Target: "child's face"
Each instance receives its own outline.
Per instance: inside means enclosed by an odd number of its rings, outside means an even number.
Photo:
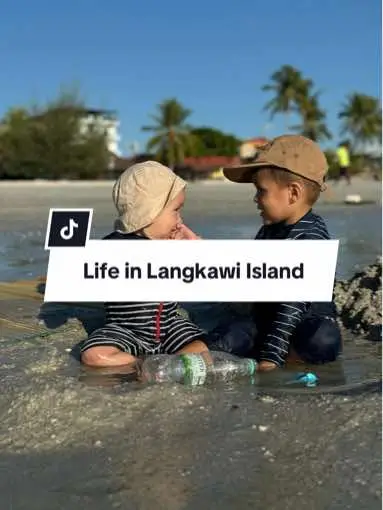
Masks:
[[[152,223],[144,231],[147,236],[152,239],[172,239],[182,223],[180,211],[185,201],[185,192],[181,191],[163,210]]]
[[[255,201],[265,224],[272,223],[277,223],[286,220],[289,216],[291,212],[291,198],[289,186],[278,183],[269,176],[265,171],[260,170],[255,173],[253,181],[257,191],[255,197]]]

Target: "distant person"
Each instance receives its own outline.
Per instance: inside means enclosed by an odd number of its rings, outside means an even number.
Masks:
[[[166,353],[200,353],[208,350],[204,340],[205,332],[195,324],[178,313],[178,306],[176,302],[110,302],[105,303],[106,321],[105,325],[91,333],[81,345],[81,360],[86,365],[97,367],[114,367],[132,364],[139,356]],[[195,234],[182,223],[180,212],[185,200],[185,182],[168,168],[154,161],[148,161],[132,165],[117,180],[113,189],[113,198],[118,214],[114,231],[103,239],[120,241],[127,240],[182,239],[196,239]],[[156,249],[148,243],[146,250]],[[120,248],[117,242],[116,249]]]
[[[254,184],[257,190],[256,201],[264,224],[256,236],[257,240],[287,239],[292,240],[314,240],[330,238],[325,222],[320,216],[312,211],[313,206],[319,198],[328,168],[325,156],[317,144],[302,136],[285,135],[274,139],[271,143],[260,149],[253,163],[224,169],[224,176],[233,182]],[[220,349],[239,355],[248,355],[250,351],[258,361],[260,371],[265,371],[284,366],[287,361],[302,361],[308,363],[319,364],[335,361],[341,351],[341,333],[337,322],[335,305],[332,301],[316,303],[304,302],[254,303],[252,319],[243,319],[219,326],[210,334],[208,345],[210,349]]]
[[[349,186],[351,184],[350,169],[350,159],[349,142],[342,142],[338,147],[336,151],[337,158],[339,167],[339,174],[337,179],[338,181],[342,178],[345,178]]]

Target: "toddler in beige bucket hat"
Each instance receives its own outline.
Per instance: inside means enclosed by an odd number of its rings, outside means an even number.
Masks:
[[[126,233],[140,232],[147,227],[151,225],[164,209],[167,206],[175,199],[180,196],[186,186],[186,182],[165,166],[158,162],[154,161],[148,161],[139,163],[133,165],[123,172],[116,182],[113,188],[113,198],[115,206],[118,212],[118,218],[115,224],[115,228]]]
[[[87,339],[82,342],[80,347],[82,363],[90,366],[107,367],[128,366],[136,361],[137,357],[154,354],[169,354],[187,352],[203,352],[208,350],[204,339],[207,333],[187,318],[178,314],[178,304],[174,302],[129,302],[123,303],[105,303],[105,312],[106,322],[104,326],[92,332]],[[173,239],[198,239],[196,235],[182,223],[180,211],[185,199],[186,182],[165,166],[153,160],[133,165],[123,172],[116,182],[113,189],[113,199],[118,212],[118,217],[115,223],[115,230],[104,238],[108,240],[138,240],[143,242],[143,249],[147,250],[153,248],[152,244],[147,245],[146,240]],[[127,287],[127,300],[129,296],[129,287]]]

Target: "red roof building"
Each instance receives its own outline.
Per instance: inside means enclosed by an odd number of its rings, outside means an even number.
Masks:
[[[184,164],[182,165],[192,169],[197,172],[212,172],[224,166],[230,166],[235,165],[240,163],[240,159],[239,156],[230,157],[226,156],[204,156],[200,157],[188,157],[184,159]]]

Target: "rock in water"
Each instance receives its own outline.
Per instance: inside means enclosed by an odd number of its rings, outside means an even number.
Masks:
[[[337,282],[335,286],[335,301],[340,318],[344,326],[353,332],[366,337],[367,339],[375,341],[381,341],[382,337],[382,258],[380,257],[375,263],[368,266],[360,272],[355,274],[350,280]]]

